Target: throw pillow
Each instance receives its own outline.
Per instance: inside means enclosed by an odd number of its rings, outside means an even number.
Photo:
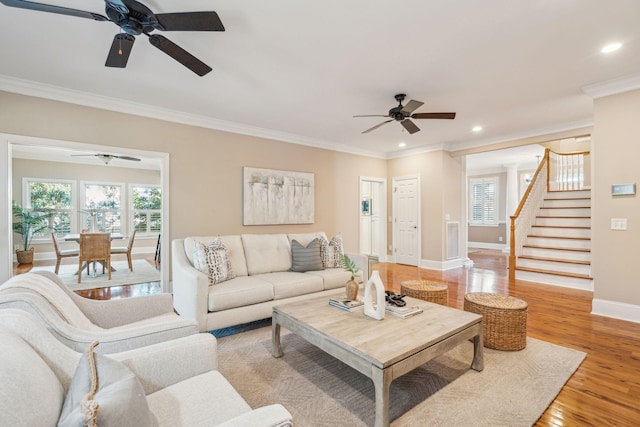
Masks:
[[[193,263],[195,268],[208,275],[210,286],[216,284],[226,281],[235,277],[232,269],[229,255],[227,250],[221,239],[216,238],[207,246],[199,242],[196,243],[193,256]]]
[[[344,253],[341,233],[338,233],[329,241],[323,238],[321,240],[321,255],[324,267],[327,268],[345,268],[344,260],[342,256]]]
[[[92,351],[99,342],[94,342],[80,360],[67,394],[58,423],[58,427],[106,426],[133,427],[151,426],[151,416],[146,397],[142,386],[132,371],[122,363]]]
[[[321,256],[320,248],[321,248],[319,239],[315,238],[305,247],[300,244],[297,240],[292,240],[291,244],[292,254],[292,266],[290,271],[299,272],[314,271],[323,270],[324,268]]]

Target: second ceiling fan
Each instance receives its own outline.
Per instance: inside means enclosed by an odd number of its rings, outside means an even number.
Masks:
[[[399,121],[404,128],[411,134],[418,132],[420,129],[409,119],[454,119],[456,115],[456,112],[440,113],[412,113],[425,103],[419,101],[411,100],[404,106],[402,104],[406,96],[405,94],[396,94],[395,98],[399,105],[389,110],[388,114],[384,115],[356,115],[352,117],[389,117],[390,119],[376,125],[362,132],[363,134],[368,133],[382,126],[387,123],[394,121]]]

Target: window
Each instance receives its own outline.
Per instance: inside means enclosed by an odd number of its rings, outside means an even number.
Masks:
[[[162,203],[161,190],[159,186],[141,185],[130,185],[132,221],[133,227],[138,233],[159,233],[161,230],[161,215]]]
[[[91,229],[91,213],[95,212],[98,228],[107,232],[122,232],[123,228],[122,219],[122,206],[121,202],[123,191],[123,185],[111,183],[91,183],[83,182],[81,185],[81,209],[84,217],[81,228],[86,229]]]
[[[52,216],[49,219],[49,229],[43,229],[34,236],[35,238],[48,236],[50,231],[54,231],[58,234],[66,234],[72,232],[72,225],[75,217],[74,202],[73,198],[75,185],[74,181],[70,181],[50,179],[46,179],[24,178],[23,183],[24,193],[23,198],[25,208],[32,210],[45,210],[51,212]]]
[[[474,178],[470,179],[470,186],[469,190],[470,196],[470,211],[469,220],[471,225],[498,225],[497,203],[498,191],[498,176],[482,178]]]

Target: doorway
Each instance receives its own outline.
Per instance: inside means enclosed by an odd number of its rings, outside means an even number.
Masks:
[[[407,176],[403,177],[394,177],[392,182],[393,192],[393,258],[395,263],[415,266],[419,265],[421,241],[420,230],[420,185],[419,176]]]
[[[367,255],[374,262],[386,260],[386,216],[386,179],[366,177],[360,177],[360,199],[359,203],[360,217],[360,253]]]

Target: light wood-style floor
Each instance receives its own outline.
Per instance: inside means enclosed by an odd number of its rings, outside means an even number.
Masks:
[[[449,306],[462,309],[465,294],[471,292],[492,292],[508,294],[528,302],[528,336],[587,352],[586,359],[535,425],[544,426],[640,426],[640,324],[603,317],[589,314],[594,293],[521,281],[509,281],[507,271],[507,257],[500,252],[483,250],[469,254],[475,265],[468,269],[456,269],[443,272],[387,263],[374,264],[372,268],[378,270],[387,288],[399,293],[401,281],[419,279],[436,280],[449,284]],[[117,290],[99,289],[84,293],[86,297],[105,299],[135,295],[134,285]]]

